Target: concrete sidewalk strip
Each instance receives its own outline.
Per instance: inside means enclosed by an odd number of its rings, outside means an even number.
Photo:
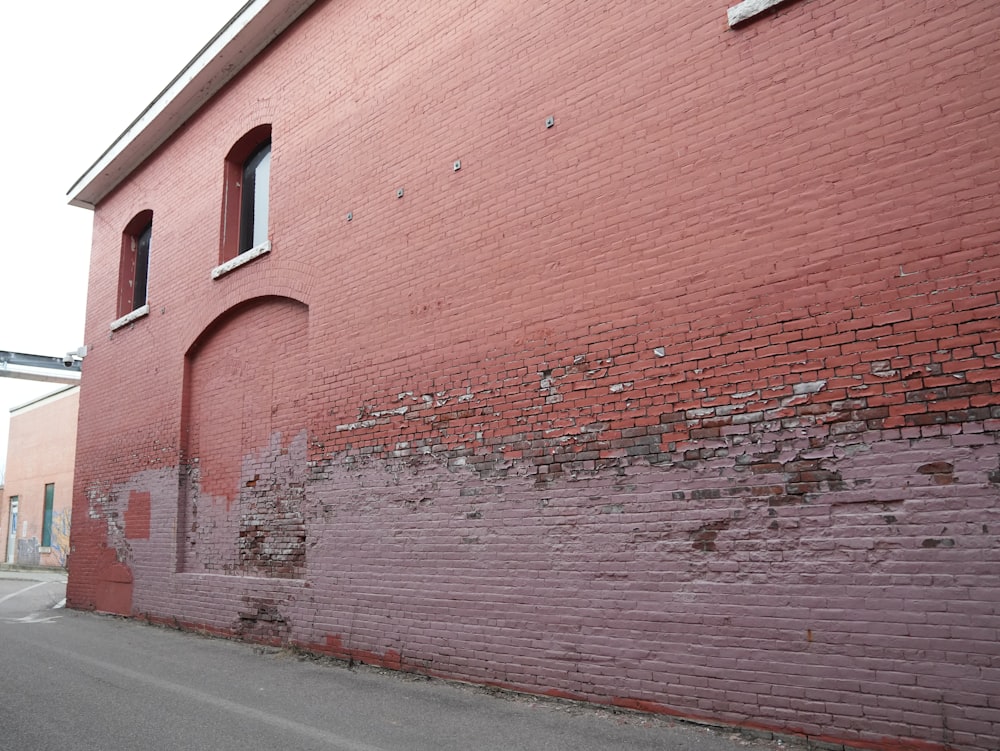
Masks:
[[[141,745],[149,751],[184,748],[212,748],[216,751],[244,751],[249,747],[280,747],[288,751],[584,751],[787,751],[803,747],[787,738],[767,738],[737,729],[677,721],[673,718],[487,688],[309,655],[290,648],[256,645],[68,609],[55,619],[0,621],[0,671],[19,676],[25,691],[12,693],[5,728],[14,748],[56,748],[64,730],[71,727],[74,747],[90,750]],[[35,723],[30,698],[55,690],[62,699],[52,706],[48,723]]]
[[[21,566],[14,564],[0,564],[0,579],[39,581],[45,582],[58,581],[65,583],[68,581],[68,575],[65,569]]]
[[[0,608],[14,617],[0,619],[0,636],[9,647],[21,641],[20,648],[0,653],[0,670],[18,672],[13,656],[31,663],[56,660],[60,684],[99,677],[102,685],[116,686],[156,705],[166,702],[185,712],[205,712],[235,728],[253,725],[264,736],[284,739],[288,749],[329,748],[344,751],[381,751],[465,748],[458,737],[474,739],[478,749],[540,749],[588,751],[610,747],[662,751],[777,751],[804,747],[791,738],[637,712],[466,684],[307,654],[293,648],[256,645],[68,609],[53,617],[49,611],[66,607],[62,594],[43,589],[66,584],[65,573],[50,571],[0,571],[0,582],[7,581]],[[142,700],[132,711],[143,716],[142,721],[125,712],[118,732],[126,732],[135,721],[156,723],[155,713],[147,718]],[[151,749],[166,748],[189,731],[163,728]],[[114,742],[107,728],[92,728],[87,737]],[[37,672],[40,692],[52,675]],[[31,630],[5,631],[3,623]],[[82,706],[65,708],[73,715],[85,710]],[[245,732],[233,730],[226,743]],[[53,594],[61,600],[45,602]]]

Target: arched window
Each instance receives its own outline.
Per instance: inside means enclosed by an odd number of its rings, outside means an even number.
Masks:
[[[239,252],[244,252],[267,241],[268,233],[268,197],[271,150],[271,144],[269,139],[251,155],[243,165],[243,176],[241,192],[241,208]]]
[[[242,254],[265,245],[268,239],[269,187],[271,152],[271,125],[261,125],[248,132],[232,148],[226,158],[220,257],[220,263],[224,263]]]
[[[145,210],[136,215],[128,224],[123,233],[122,240],[118,292],[117,316],[121,317],[138,310],[147,304],[147,288],[153,214],[152,210]]]

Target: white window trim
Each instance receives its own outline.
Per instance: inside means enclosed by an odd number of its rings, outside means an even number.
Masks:
[[[729,27],[733,27],[746,21],[786,1],[787,0],[743,0],[743,1],[729,8],[727,12]]]
[[[238,255],[232,259],[212,269],[211,276],[213,280],[218,279],[231,271],[256,259],[257,258],[267,254],[271,251],[271,241],[266,241]]]
[[[148,303],[114,321],[110,325],[110,330],[115,331],[149,314],[150,308]]]

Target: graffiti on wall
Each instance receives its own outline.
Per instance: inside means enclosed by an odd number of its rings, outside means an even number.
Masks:
[[[17,554],[16,561],[19,565],[36,566],[40,565],[40,553],[38,539],[33,537],[31,538],[17,538]]]
[[[69,540],[71,521],[71,514],[69,510],[62,510],[53,514],[51,532],[51,551],[56,558],[60,566],[65,567],[69,550]]]

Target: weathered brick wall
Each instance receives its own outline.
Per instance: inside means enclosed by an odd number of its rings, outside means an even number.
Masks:
[[[1000,475],[998,173],[999,16],[986,0],[949,4],[812,0],[792,3],[736,31],[726,29],[724,3],[379,4],[321,2],[96,210],[79,455],[69,602],[464,679],[809,735],[868,747],[993,748],[1000,733]],[[216,281],[223,155],[245,131],[272,123],[271,254]],[[148,317],[110,336],[121,232],[132,215],[154,209]]]

